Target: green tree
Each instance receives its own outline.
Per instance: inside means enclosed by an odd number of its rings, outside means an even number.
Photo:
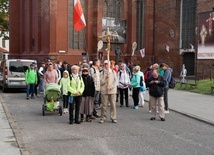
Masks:
[[[0,37],[4,37],[4,39],[9,39],[8,33],[6,32],[9,32],[9,0],[0,0],[0,32],[1,30],[0,35]]]

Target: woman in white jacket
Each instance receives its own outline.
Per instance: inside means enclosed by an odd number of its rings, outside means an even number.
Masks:
[[[126,107],[129,107],[128,96],[128,88],[129,90],[128,86],[130,85],[130,78],[129,74],[126,70],[126,67],[124,63],[123,62],[120,66],[120,69],[118,73],[118,85],[120,96],[120,107],[124,106],[123,105],[124,95],[122,94],[125,94],[125,99]]]

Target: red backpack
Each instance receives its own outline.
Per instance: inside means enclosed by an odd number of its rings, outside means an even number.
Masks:
[[[144,72],[144,81],[146,82],[149,77],[149,71],[151,70],[146,70],[146,72]]]

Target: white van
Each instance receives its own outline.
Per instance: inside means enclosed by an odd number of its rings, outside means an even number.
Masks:
[[[25,72],[27,71],[30,66],[31,63],[36,62],[36,60],[18,59],[9,59],[7,60],[3,60],[1,61],[0,70],[0,85],[2,88],[3,92],[10,88],[26,88],[25,76]]]

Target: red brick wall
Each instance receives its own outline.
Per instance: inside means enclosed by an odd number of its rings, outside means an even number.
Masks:
[[[156,0],[155,7],[155,26],[154,47],[154,54],[155,52],[154,62],[159,63],[165,62],[166,63],[173,69],[173,75],[178,76],[180,72],[182,66],[181,61],[182,60],[180,55],[179,54],[179,33],[180,13],[180,3],[175,0]],[[171,28],[174,32],[174,37],[170,37],[170,32]],[[166,51],[166,45],[170,46],[170,48],[169,52]]]
[[[34,58],[40,61],[45,61],[47,56],[50,56],[53,61],[60,60],[66,60],[72,63],[76,63],[81,60],[81,54],[85,49],[79,50],[68,49],[68,0],[59,0],[41,1],[41,9],[38,1],[34,1],[10,0],[10,57],[17,58]],[[159,63],[166,62],[174,71],[174,75],[178,77],[182,66],[183,57],[179,54],[180,12],[180,0],[144,0],[144,17],[142,21],[144,24],[144,32],[140,35],[144,36],[143,45],[146,50],[146,56],[142,59],[138,50],[133,57],[131,56],[132,50],[132,44],[136,39],[136,0],[123,0],[122,3],[123,13],[122,18],[127,20],[127,42],[120,45],[124,55],[120,58],[126,61],[132,61],[136,64],[140,64],[143,71],[149,66],[154,63]],[[99,40],[98,36],[102,35],[102,27],[101,22],[103,15],[103,1],[92,1],[86,0],[88,11],[84,13],[87,21],[86,33],[86,50],[89,54],[91,60],[96,57],[97,51],[97,43]],[[196,60],[196,76],[208,77],[213,69],[214,60]],[[214,7],[213,1],[203,0],[197,0],[197,13],[211,11]],[[175,37],[173,39],[170,35],[170,29],[174,30]],[[111,51],[110,56],[111,59],[115,60],[115,56],[114,51]],[[165,46],[166,44],[170,46],[170,52],[166,51]],[[106,52],[103,48],[102,51],[105,59],[106,57]],[[65,53],[59,53],[59,49],[65,51]],[[35,46],[32,45],[32,39],[34,39]],[[32,7],[30,12],[29,5]]]

